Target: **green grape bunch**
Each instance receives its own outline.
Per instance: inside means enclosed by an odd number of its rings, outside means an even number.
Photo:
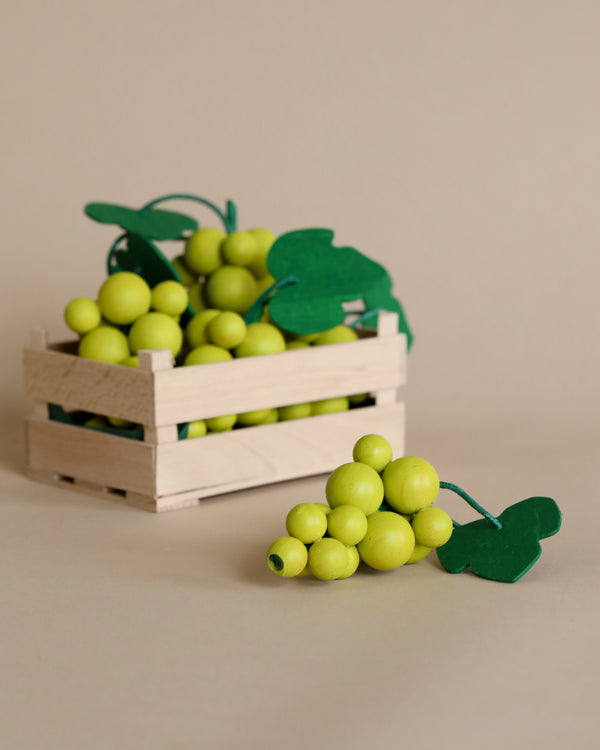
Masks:
[[[433,506],[441,486],[435,468],[422,458],[404,457],[394,459],[391,444],[381,435],[366,434],[355,443],[352,453],[353,461],[338,466],[328,477],[325,488],[326,503],[306,502],[293,506],[286,518],[286,535],[275,540],[267,550],[267,564],[271,571],[282,577],[311,575],[323,581],[347,578],[354,574],[362,564],[378,571],[390,571],[421,560],[433,550],[447,543],[453,533],[453,521],[443,509]]]
[[[173,194],[152,201],[139,209],[104,203],[89,203],[85,208],[86,215],[98,222],[118,225],[123,232],[113,243],[107,257],[107,275],[94,296],[73,298],[64,309],[64,322],[78,337],[78,353],[81,357],[115,365],[139,367],[138,351],[169,349],[175,366],[195,366],[306,348],[357,341],[356,324],[341,323],[310,333],[296,333],[274,322],[268,309],[279,284],[269,270],[269,257],[278,237],[267,228],[238,229],[236,206],[228,200],[225,211],[197,196]],[[373,403],[372,394],[345,394],[308,403],[286,404],[242,414],[195,420],[179,436],[193,438],[224,431],[340,412]],[[203,226],[187,215],[157,208],[158,203],[175,199],[193,200],[211,208],[220,218],[224,228]],[[287,241],[278,244],[288,263],[304,269],[305,242],[315,236],[309,231],[294,234],[296,253],[291,252]],[[178,253],[170,261],[155,243],[168,240],[181,242]],[[100,430],[107,420],[92,420],[89,424]],[[295,310],[283,297],[288,319]],[[331,249],[330,263],[342,251]],[[384,271],[375,266],[377,280]]]
[[[363,435],[355,444],[352,453],[353,461],[337,467],[328,477],[325,488],[326,503],[302,503],[291,509],[286,520],[287,536],[275,540],[267,550],[267,564],[271,571],[284,577],[312,575],[321,580],[349,578],[362,565],[380,571],[390,571],[422,560],[434,549],[443,568],[450,573],[459,573],[469,568],[474,575],[500,582],[514,583],[530,570],[541,554],[540,540],[556,534],[561,527],[562,513],[553,498],[535,496],[513,504],[496,517],[455,484],[441,481],[434,467],[423,458],[412,456],[393,458],[391,444],[381,435]],[[447,512],[434,504],[441,488],[457,494],[484,517],[463,525],[454,522]]]

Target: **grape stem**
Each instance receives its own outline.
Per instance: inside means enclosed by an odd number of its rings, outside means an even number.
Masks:
[[[360,325],[361,325],[371,318],[375,316],[380,312],[380,308],[372,308],[364,311],[362,314],[349,324],[350,329],[356,329]]]
[[[440,481],[440,489],[447,489],[456,493],[463,499],[473,508],[487,519],[498,529],[502,529],[502,523],[495,517],[472,498],[460,487],[452,483]],[[461,525],[453,521],[453,525],[457,527]]]
[[[244,316],[244,320],[246,324],[258,321],[261,311],[274,292],[278,289],[286,286],[298,284],[301,280],[292,274],[276,281],[271,285],[257,298]]]
[[[218,215],[224,226],[225,230],[228,234],[235,231],[237,227],[237,209],[234,203],[229,200],[226,203],[226,209],[225,213],[215,204],[208,200],[192,194],[180,193],[173,193],[157,198],[144,205],[139,212],[144,212],[165,201],[172,200],[190,200],[198,202],[208,207]]]
[[[116,252],[121,241],[127,237],[127,233],[124,233],[118,236],[111,246],[107,258],[107,270],[109,275],[116,272],[121,270],[117,263],[113,264],[113,260]]]

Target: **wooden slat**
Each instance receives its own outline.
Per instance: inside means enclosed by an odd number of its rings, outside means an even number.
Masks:
[[[30,331],[30,348],[39,351],[46,351],[48,348],[48,338],[47,329],[40,327],[33,327]],[[48,408],[48,404],[42,400],[34,400],[29,415],[43,419],[48,418],[49,413]]]
[[[171,350],[140,350],[138,353],[140,370],[153,373],[161,371],[170,371],[174,366],[174,360]],[[175,442],[178,438],[178,432],[176,423],[157,426],[153,423],[144,425],[144,441],[148,443],[155,444],[166,442]]]
[[[211,496],[243,488],[328,472],[338,465],[352,460],[352,446],[357,439],[367,433],[383,434],[392,444],[396,457],[404,453],[405,410],[403,402],[384,407],[366,407],[339,413],[249,428],[156,446],[157,502],[159,506],[188,498]]]
[[[23,353],[24,387],[26,395],[32,400],[59,404],[69,409],[80,409],[103,415],[116,417],[140,423],[152,423],[154,414],[152,399],[152,373],[128,367],[107,364],[55,351],[41,351],[26,347]]]
[[[406,371],[406,338],[403,333],[391,336],[367,338],[354,342],[289,351],[283,353],[236,359],[231,361],[175,368],[170,371],[154,373],[156,393],[156,422],[160,425],[309,401],[344,395],[396,388],[404,384]]]
[[[398,328],[398,314],[392,314],[380,313],[378,316],[377,337],[391,337],[397,334]],[[376,405],[381,406],[395,403],[397,400],[397,385],[396,387],[377,389],[374,394]]]
[[[154,446],[142,442],[103,433],[93,430],[30,417],[26,422],[28,468],[34,471],[47,471],[104,487],[115,488],[151,496],[155,495],[154,464]]]

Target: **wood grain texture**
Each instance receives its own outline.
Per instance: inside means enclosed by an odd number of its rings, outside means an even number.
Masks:
[[[398,457],[404,450],[405,411],[403,402],[384,407],[363,407],[344,412],[231,431],[157,446],[156,451],[156,485],[158,497],[191,491],[198,497],[214,495],[242,488],[329,472],[338,465],[352,460],[352,446],[357,439],[367,433],[382,433],[390,440]]]
[[[255,486],[329,472],[339,465],[351,460],[352,445],[361,435],[372,432],[386,435],[398,455],[404,454],[405,404],[397,402],[397,388],[406,382],[406,336],[397,332],[397,315],[384,313],[379,316],[377,335],[364,334],[358,341],[190,367],[174,367],[170,351],[140,352],[140,370],[78,358],[71,343],[47,350],[44,329],[31,332],[31,346],[24,350],[25,392],[30,398],[126,419],[144,425],[144,442],[34,417],[27,420],[27,471],[31,477],[97,496],[105,496],[158,512],[196,505],[201,498]],[[177,440],[177,422],[365,392],[375,395],[376,405],[338,413],[212,434],[191,440]]]
[[[117,417],[139,423],[152,423],[154,418],[152,380],[153,374],[133,368],[103,363],[56,351],[47,351],[25,348],[23,354],[24,389],[26,396],[35,401],[59,404],[69,409],[80,409],[107,416]]]
[[[140,369],[147,372],[170,371],[174,366],[174,361],[173,356],[170,350],[140,350],[138,353]],[[144,441],[153,444],[158,444],[164,442],[172,442],[177,441],[178,437],[177,425],[175,423],[158,426],[152,423],[144,425]]]
[[[366,407],[345,412],[244,429],[156,446],[45,420],[27,419],[27,474],[33,479],[99,497],[104,497],[155,512],[162,512],[196,506],[201,499],[253,487],[302,477],[328,473],[341,464],[352,460],[351,451],[354,442],[364,434],[372,432],[383,434],[392,442],[396,458],[404,453],[405,409],[403,402],[384,407]]]
[[[103,433],[95,430],[30,417],[26,421],[27,465],[30,470],[45,471],[106,487],[135,492],[148,496],[155,495],[154,460],[154,446],[142,442]]]
[[[171,370],[154,373],[156,401],[156,424],[161,425],[323,399],[338,396],[396,388],[404,384],[406,373],[406,337],[402,333],[389,336],[366,338],[359,341],[238,359],[230,361],[175,368]]]

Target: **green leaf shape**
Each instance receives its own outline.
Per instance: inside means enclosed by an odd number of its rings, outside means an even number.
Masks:
[[[556,534],[560,529],[562,517],[559,507],[551,497],[531,497],[509,507],[497,517],[503,527],[498,529],[487,519],[481,519],[455,528],[449,541],[437,550],[438,557],[443,567],[450,573],[460,573],[470,566],[473,573],[481,577],[502,582],[515,582],[531,568],[540,556],[542,550],[539,540]]]
[[[399,312],[399,330],[408,333],[408,327],[399,302],[391,294],[392,282],[385,268],[353,248],[333,246],[334,231],[322,228],[313,228],[292,231],[281,235],[272,246],[267,257],[267,267],[277,281],[295,276],[297,283],[284,286],[278,289],[269,302],[269,315],[278,326],[296,334],[316,333],[343,323],[346,315],[341,303],[362,299],[367,306]]]
[[[107,265],[109,275],[121,271],[130,271],[143,277],[148,284],[152,288],[162,281],[169,280],[181,281],[178,271],[154,243],[148,239],[133,233],[128,233],[125,238],[125,248],[114,245],[108,256]],[[194,313],[190,304],[182,316],[181,324],[185,326]]]
[[[181,213],[152,208],[134,209],[116,204],[94,202],[86,205],[84,209],[86,215],[98,222],[120,226],[125,232],[132,233],[148,239],[160,240],[170,240],[181,239],[186,232],[194,232],[198,227],[198,222],[193,218]]]

